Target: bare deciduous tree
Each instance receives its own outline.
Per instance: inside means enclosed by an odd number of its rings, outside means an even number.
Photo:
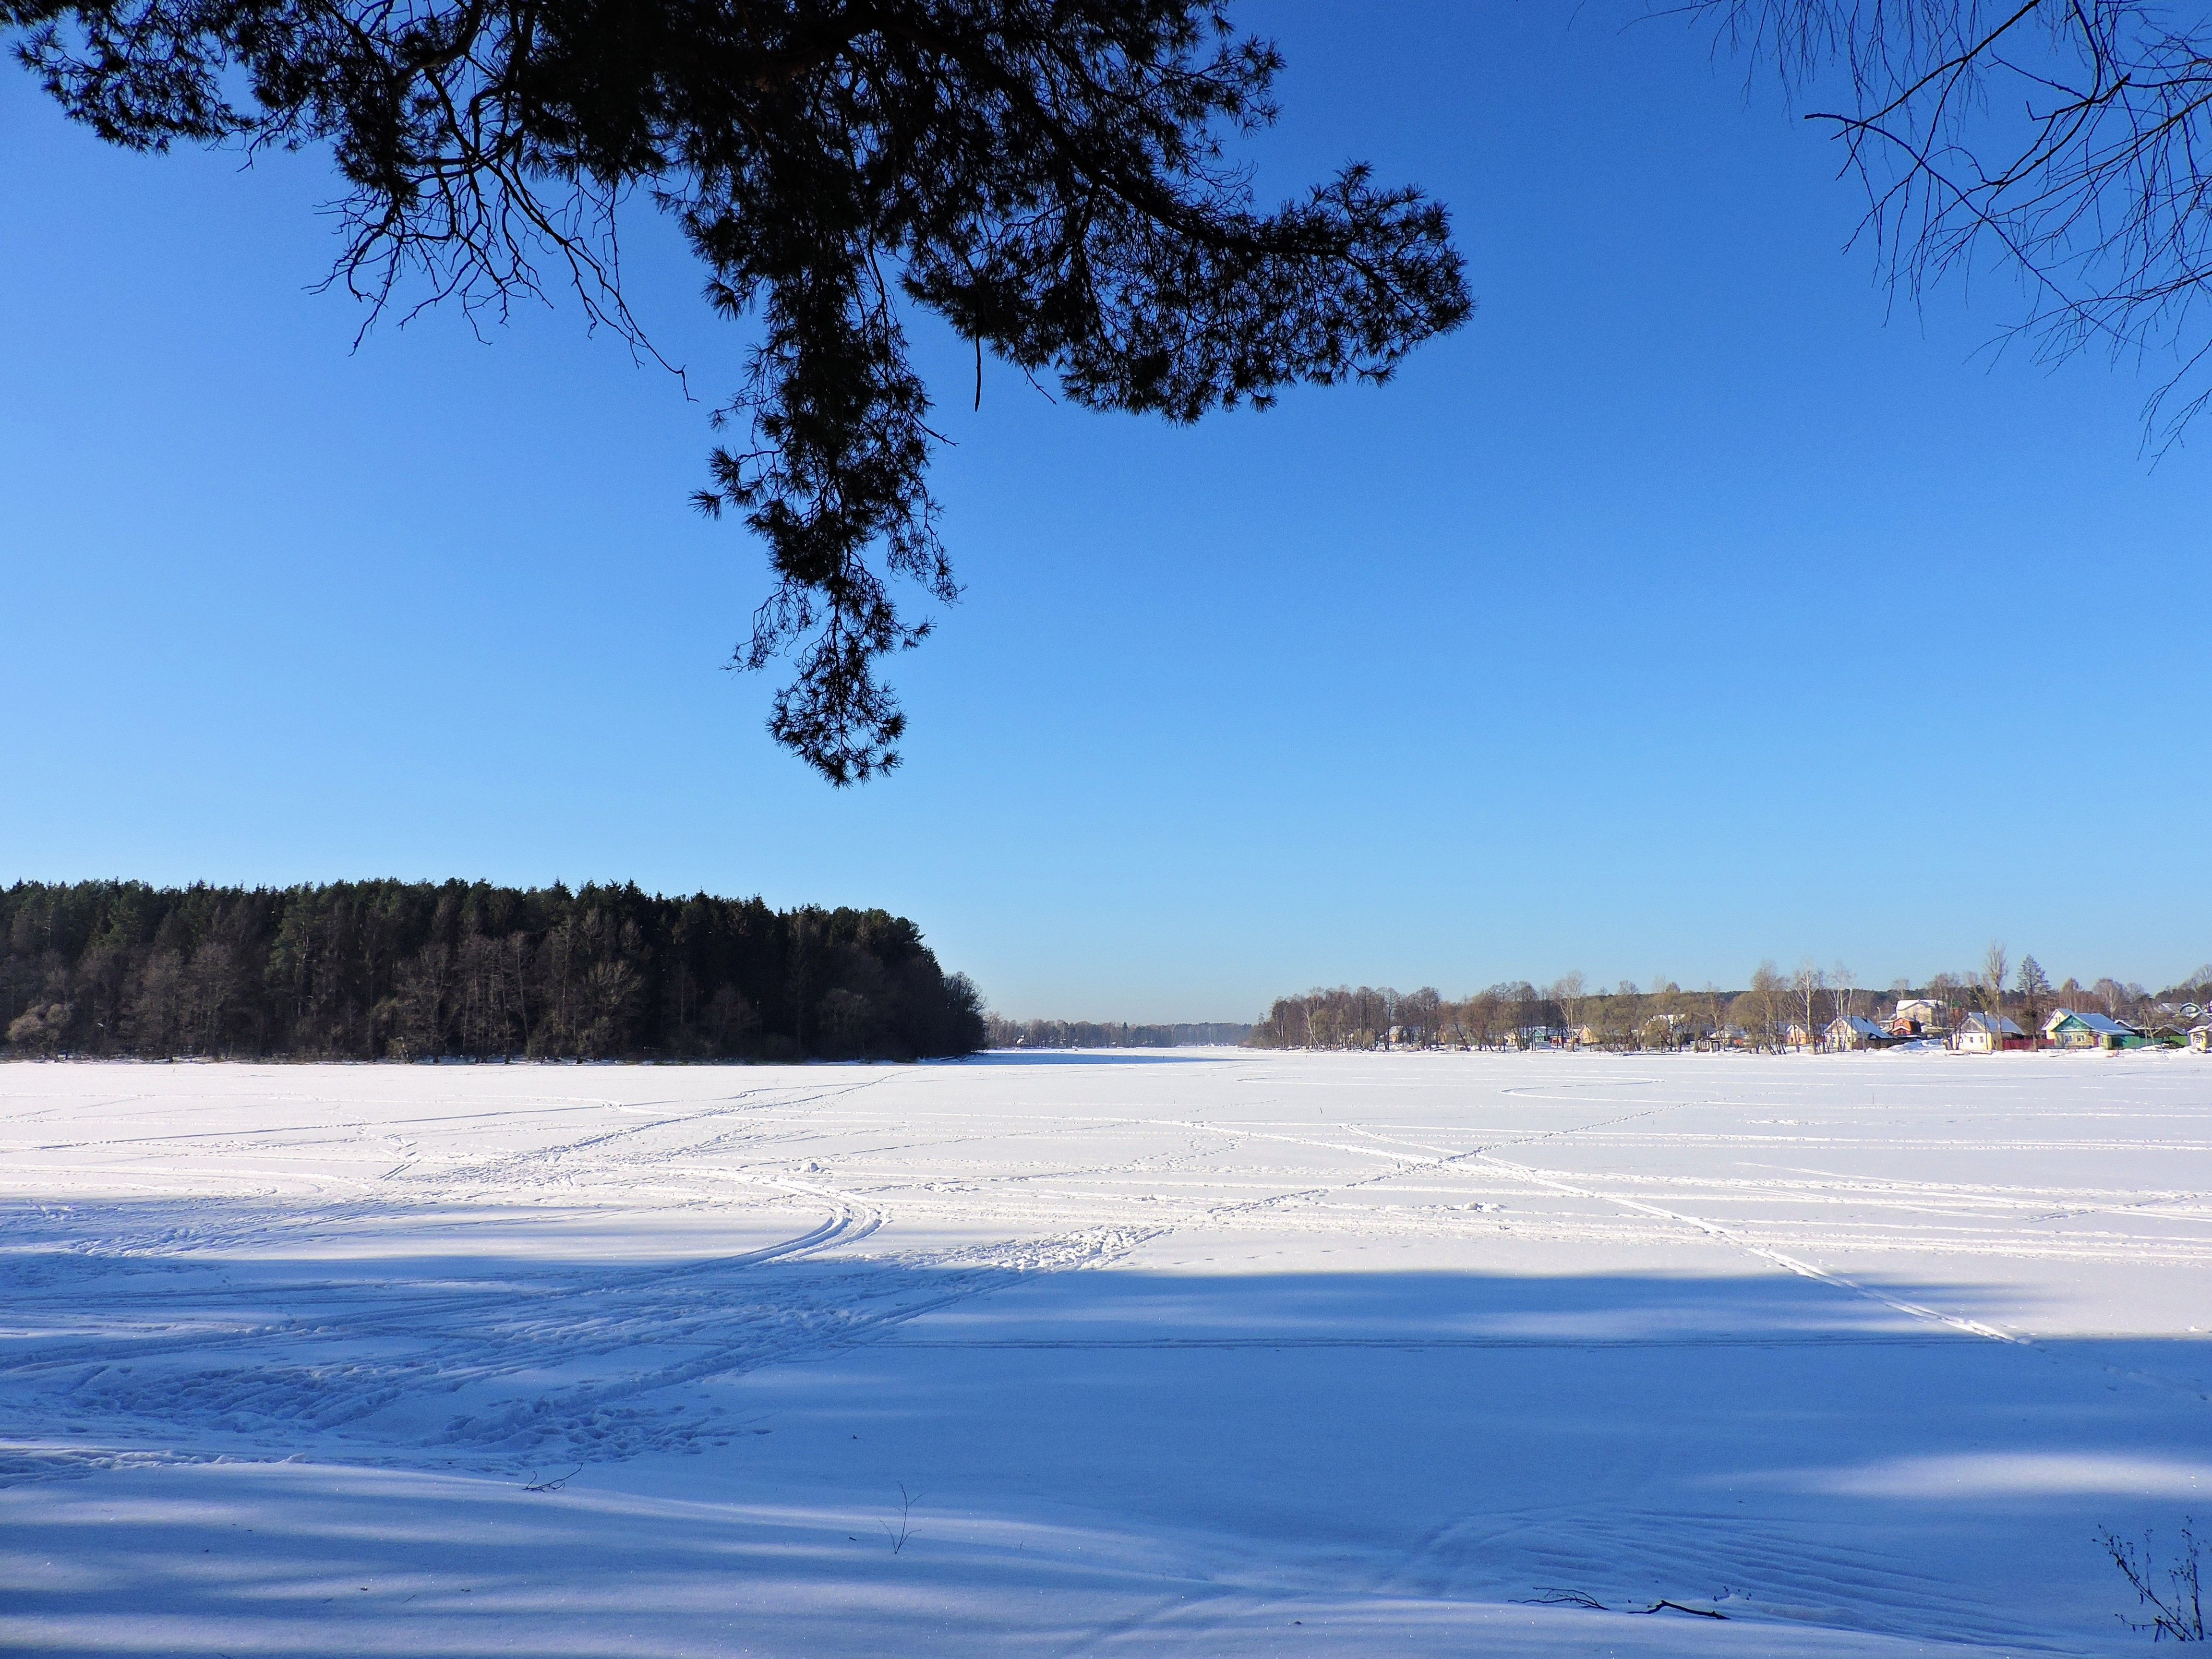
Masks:
[[[1776,1047],[1775,1030],[1778,1013],[1790,988],[1789,984],[1771,959],[1760,963],[1752,975],[1747,994],[1761,1022],[1766,1046],[1771,1048]]]
[[[1571,1032],[1579,1029],[1581,1007],[1587,991],[1586,981],[1581,970],[1574,970],[1562,976],[1552,988],[1550,994],[1559,1005],[1567,1027]]]
[[[2008,951],[2002,942],[1992,940],[1987,949],[1978,981],[1986,1012],[1993,1018],[2002,1014],[2003,996],[2009,964]]]
[[[1818,1041],[1819,1025],[1816,1019],[1816,1005],[1818,997],[1826,988],[1826,975],[1808,958],[1802,963],[1792,979],[1792,988],[1802,1003],[1803,1013],[1803,1024],[1808,1043]]]

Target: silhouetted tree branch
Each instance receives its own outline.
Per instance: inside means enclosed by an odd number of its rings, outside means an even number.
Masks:
[[[177,141],[328,147],[348,187],[336,280],[381,310],[418,276],[422,298],[495,316],[554,279],[579,295],[587,317],[652,349],[623,300],[617,212],[639,193],[675,216],[708,270],[711,304],[758,329],[744,377],[718,418],[745,435],[714,453],[702,508],[737,511],[765,543],[775,582],[735,661],[748,669],[795,653],[798,677],[775,701],[774,735],[841,785],[895,766],[905,719],[879,668],[929,632],[901,612],[899,581],[941,603],[957,595],[926,480],[935,436],[899,319],[902,304],[921,305],[1030,375],[1050,372],[1078,404],[1188,420],[1242,403],[1264,404],[1291,381],[1384,380],[1409,349],[1462,321],[1470,307],[1443,210],[1411,189],[1379,189],[1358,166],[1272,211],[1261,210],[1222,144],[1273,119],[1276,49],[1233,32],[1219,0],[0,0],[20,55],[69,112],[110,143],[157,151]]]
[[[1831,126],[1868,195],[1864,227],[1891,281],[1909,295],[1985,264],[2012,271],[2023,283],[2027,308],[2009,331],[2051,360],[2096,345],[2126,357],[2160,356],[2170,364],[2147,412],[2154,445],[2172,442],[2212,396],[2204,372],[2212,342],[2199,309],[2212,278],[2212,18],[2139,0],[1694,0],[1684,9],[1717,20],[1731,43],[1777,63],[1796,94],[1811,100],[1838,86],[1844,100],[1806,118]]]

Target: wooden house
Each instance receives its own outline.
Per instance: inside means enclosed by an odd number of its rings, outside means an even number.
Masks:
[[[2033,1048],[2036,1042],[2016,1023],[2006,1016],[1974,1012],[1965,1017],[1954,1036],[1954,1045],[1959,1052],[1988,1054]]]
[[[1892,1034],[1867,1017],[1856,1015],[1844,1015],[1832,1021],[1824,1032],[1824,1045],[1832,1051],[1855,1051],[1885,1047],[1892,1039]]]
[[[2055,1011],[2045,1024],[2043,1034],[2046,1041],[2061,1048],[2075,1049],[2142,1048],[2148,1039],[2137,1028],[2101,1013],[2076,1012],[2062,1008]]]

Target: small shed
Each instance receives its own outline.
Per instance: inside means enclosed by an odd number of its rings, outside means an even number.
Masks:
[[[2191,1053],[2212,1053],[2212,1024],[2200,1024],[2191,1028],[2187,1034],[2187,1047]]]
[[[1976,1012],[1968,1014],[1960,1023],[1954,1036],[1954,1045],[1960,1052],[1987,1054],[2033,1048],[2033,1042],[2018,1024],[2007,1016]]]
[[[1838,1016],[1829,1024],[1825,1032],[1825,1045],[1832,1051],[1850,1051],[1881,1048],[1890,1040],[1891,1034],[1872,1020],[1858,1014]]]

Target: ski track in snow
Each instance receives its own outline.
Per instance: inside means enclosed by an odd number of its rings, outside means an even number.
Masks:
[[[181,1426],[214,1431],[223,1455],[289,1449],[301,1434],[333,1436],[339,1452],[376,1462],[479,1463],[505,1469],[556,1458],[609,1459],[727,1441],[727,1431],[684,1402],[661,1403],[684,1385],[855,1341],[1030,1273],[1085,1267],[1118,1254],[1141,1235],[1099,1227],[950,1249],[866,1254],[865,1273],[840,1269],[884,1225],[884,1212],[866,1196],[777,1167],[793,1127],[882,1083],[884,1077],[824,1090],[758,1091],[527,1149],[426,1165],[420,1140],[440,1123],[412,1121],[401,1161],[376,1176],[377,1196],[324,1204],[185,1198],[159,1223],[118,1229],[103,1206],[90,1232],[78,1207],[47,1202],[0,1211],[0,1261],[9,1263],[9,1307],[20,1328],[52,1328],[45,1340],[9,1342],[0,1389],[22,1439],[173,1437]],[[504,1258],[495,1278],[266,1277],[230,1265],[273,1246],[289,1253],[451,1227],[471,1209],[499,1212],[459,1224],[496,1234],[518,1209],[553,1202],[572,1206],[608,1189],[672,1210],[738,1210],[805,1229],[751,1249],[660,1267],[521,1268]],[[0,1480],[139,1460],[144,1447],[66,1459],[45,1451],[0,1462]],[[169,1146],[192,1136],[91,1140],[89,1147]],[[404,1407],[453,1402],[434,1426]],[[670,1107],[650,1102],[603,1109],[628,1115]]]
[[[2201,1325],[2212,1326],[2212,1068],[2187,1057],[1619,1060],[1565,1057],[1218,1055],[893,1069],[0,1066],[0,1486],[238,1460],[495,1476],[744,1449],[756,1427],[733,1380],[875,1352],[868,1364],[957,1364],[971,1349],[1018,1364],[1354,1363],[1431,1354],[1460,1364],[1617,1365],[1823,1349],[1864,1366],[1978,1344],[2039,1364],[2174,1416],[2172,1435],[2212,1438]],[[1326,1569],[1372,1597],[1518,1601],[1551,1587],[1616,1596],[1698,1594],[1745,1617],[2017,1651],[2103,1651],[2094,1633],[2059,1636],[2008,1587],[1969,1583],[1868,1524],[1751,1510],[1760,1492],[1924,1479],[1911,1456],[1825,1476],[1816,1442],[1796,1463],[1738,1473],[1723,1498],[1632,1503],[1666,1462],[1658,1449],[1615,1460],[1621,1502],[1496,1504],[1327,1555]],[[1239,1629],[1263,1570],[1214,1562],[1064,1644],[1071,1654]],[[2138,1451],[2065,1443],[2045,1453],[2051,1480],[2095,1484]],[[1699,1285],[1749,1287],[1705,1305]]]

